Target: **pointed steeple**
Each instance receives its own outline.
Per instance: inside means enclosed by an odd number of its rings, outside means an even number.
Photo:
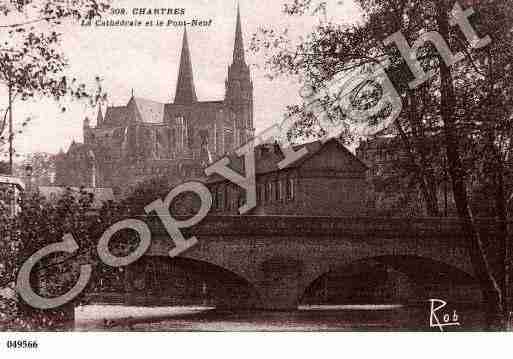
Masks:
[[[194,83],[192,65],[188,41],[187,33],[187,29],[184,27],[184,31],[180,64],[178,79],[175,95],[175,104],[185,104],[197,101],[197,98]]]
[[[101,104],[99,104],[98,107],[98,111],[96,123],[96,127],[101,127],[103,123],[103,116],[101,106]]]
[[[233,64],[245,64],[245,59],[244,42],[242,33],[242,29],[240,13],[240,7],[237,3],[237,14],[236,27],[235,42],[233,56]]]

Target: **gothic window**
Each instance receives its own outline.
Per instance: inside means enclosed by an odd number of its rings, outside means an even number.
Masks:
[[[155,158],[159,159],[159,150],[160,134],[158,129],[155,130],[155,135],[154,150]]]
[[[218,131],[217,126],[216,127],[215,137],[216,136],[215,142],[216,148],[215,147],[216,154],[222,153],[223,152],[222,145],[223,134],[222,131]]]
[[[203,146],[207,145],[208,143],[208,131],[206,130],[201,130],[200,132],[199,130],[200,145]]]
[[[171,141],[170,146],[172,153],[172,158],[174,155],[174,151],[176,150],[178,143],[177,135],[177,131],[176,128],[173,128],[171,131]]]
[[[235,98],[241,98],[241,86],[240,81],[235,80],[234,82],[233,80],[233,93]]]
[[[194,145],[194,141],[195,133],[194,129],[191,124],[190,121],[187,121],[187,144],[189,148],[192,148]]]
[[[173,139],[173,129],[168,128],[167,130],[168,144],[168,157],[171,158],[172,158],[173,148],[174,144]]]
[[[182,138],[182,148],[185,149],[188,145],[188,140],[189,136],[188,129],[189,131],[188,119],[184,119],[183,121],[183,125],[182,130],[183,131]]]
[[[224,134],[224,140],[225,148],[224,146],[225,152],[227,152],[231,151],[234,147],[234,136],[233,129],[229,127],[225,127]]]
[[[181,135],[179,140],[180,144],[180,148],[183,149],[185,146],[187,135],[187,126],[186,126],[184,117],[181,116],[176,118],[176,123],[178,128]]]

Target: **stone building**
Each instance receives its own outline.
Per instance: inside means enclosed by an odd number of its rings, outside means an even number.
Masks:
[[[60,153],[56,158],[56,185],[65,186],[110,187],[120,191],[148,179],[159,175],[188,177],[194,176],[207,164],[238,147],[254,136],[253,109],[253,85],[249,67],[246,62],[240,12],[237,11],[235,38],[232,63],[229,67],[225,87],[225,99],[217,101],[199,101],[196,94],[187,30],[184,30],[179,72],[174,101],[170,103],[161,103],[132,96],[125,106],[107,107],[105,114],[99,109],[95,127],[87,117],[83,125],[84,144],[74,142],[66,153]]]
[[[251,211],[250,215],[292,215],[315,216],[358,216],[366,213],[366,176],[367,166],[352,154],[348,149],[334,138],[324,143],[317,141],[296,146],[294,150],[299,151],[303,147],[307,149],[307,154],[283,169],[279,169],[278,163],[285,158],[277,144],[265,144],[255,147],[257,207]],[[245,190],[217,175],[213,175],[207,180],[207,184],[213,196],[213,202],[212,215],[238,215],[238,210],[245,202]],[[243,172],[243,157],[230,156],[230,165],[235,171]]]

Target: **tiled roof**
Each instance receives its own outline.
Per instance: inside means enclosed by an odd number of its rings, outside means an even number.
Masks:
[[[279,148],[277,144],[260,144],[255,149],[255,167],[256,174],[262,174],[274,172],[281,170],[277,164],[284,159],[284,156]],[[293,146],[294,150],[299,152],[303,147],[307,149],[308,153],[289,165],[284,169],[296,168],[300,166],[309,159],[318,153],[331,142],[336,142],[339,147],[348,154],[366,170],[367,166],[355,156],[343,145],[336,139],[332,139],[324,143],[320,141],[316,141]],[[230,167],[235,171],[242,173],[243,169],[244,156],[239,157],[234,154],[227,156],[230,160]],[[226,180],[225,178],[216,174],[209,177],[206,181],[210,183]]]
[[[107,126],[120,126],[125,124],[127,120],[128,114],[128,112],[126,106],[120,106],[116,107],[108,107],[106,111],[105,118],[103,123]]]
[[[141,98],[132,98],[127,106],[108,107],[105,116],[104,125],[108,127],[114,127],[125,126],[132,121],[138,121],[149,124],[161,124],[164,122],[165,104],[154,101]]]
[[[139,112],[140,120],[144,123],[152,124],[156,124],[163,123],[164,119],[165,104],[153,101],[140,98],[134,98],[136,106]]]
[[[67,152],[68,154],[71,153],[81,151],[86,151],[89,147],[89,146],[79,142],[72,141],[69,148]]]

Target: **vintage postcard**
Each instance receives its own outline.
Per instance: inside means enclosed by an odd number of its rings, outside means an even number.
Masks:
[[[510,331],[513,324],[512,280],[513,150],[513,8],[510,0],[143,0],[0,0],[0,332],[14,332],[411,332]],[[37,348],[37,341],[13,339],[0,344],[11,350]]]

